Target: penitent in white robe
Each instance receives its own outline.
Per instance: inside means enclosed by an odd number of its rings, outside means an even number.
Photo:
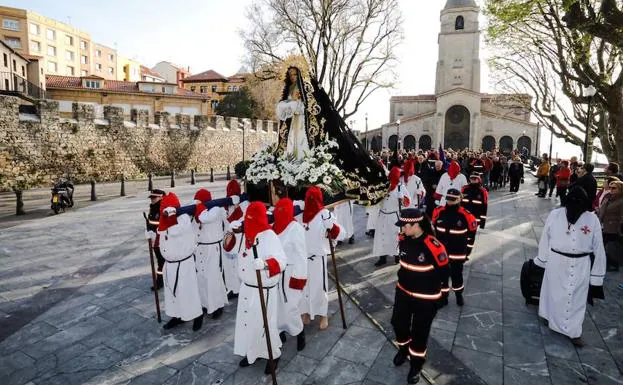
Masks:
[[[160,251],[166,261],[163,268],[165,308],[166,314],[172,317],[180,318],[184,321],[188,321],[202,315],[201,303],[199,294],[194,256],[196,245],[196,236],[195,231],[188,215],[184,214],[177,217],[177,224],[164,231],[158,231],[160,238]]]
[[[300,334],[303,329],[303,324],[300,311],[300,303],[303,297],[303,288],[293,288],[297,282],[304,282],[307,278],[307,271],[308,267],[307,258],[307,251],[305,241],[305,231],[303,227],[300,223],[293,220],[283,232],[278,235],[287,257],[287,266],[281,277],[279,284],[279,299],[278,328],[279,332],[284,331],[293,336]]]
[[[404,185],[400,184],[389,193],[380,203],[379,213],[377,219],[373,245],[372,256],[396,255],[398,251],[398,241],[399,227],[394,224],[398,221],[399,215],[399,199],[401,204],[402,200],[408,193]]]
[[[265,335],[256,271],[254,267],[254,254],[253,247],[247,249],[243,244],[238,265],[240,278],[242,282],[239,293],[235,329],[234,354],[247,357],[249,363],[253,363],[258,358],[269,359]],[[269,277],[268,270],[260,271],[263,287],[264,299],[266,303],[267,316],[271,340],[273,357],[278,359],[281,354],[281,344],[277,327],[279,293],[278,292],[278,283],[281,279],[281,274]],[[258,257],[264,261],[273,258],[278,262],[281,272],[287,266],[287,258],[279,239],[271,228],[256,235],[256,248]]]
[[[463,187],[468,184],[467,180],[464,174],[460,173],[451,181],[450,177],[446,171],[441,177],[436,189],[435,193],[441,195],[438,206],[446,206],[446,194],[448,190],[452,189],[456,189],[461,192]]]
[[[353,205],[352,201],[348,200],[335,206],[333,211],[337,218],[338,223],[343,227],[344,231],[344,238],[347,239],[354,235],[353,210]]]
[[[327,316],[328,310],[328,286],[327,259],[331,257],[331,253],[329,243],[327,236],[327,231],[333,228],[333,225],[337,225],[340,229],[337,240],[344,240],[344,230],[338,223],[335,215],[326,209],[322,209],[316,215],[308,224],[304,224],[307,253],[308,267],[308,281],[303,293],[303,299],[300,303],[300,314],[309,314],[312,321],[316,315],[323,316]]]
[[[241,283],[238,273],[238,258],[244,244],[244,237],[243,233],[235,233],[236,241],[236,247],[229,252],[224,252],[223,265],[224,279],[227,292],[231,291],[238,295]],[[243,215],[239,220],[242,220],[249,204],[248,200],[247,201],[240,202],[239,206],[242,211]],[[228,208],[227,216],[231,215],[237,206],[232,206]],[[229,231],[227,227],[225,231]]]
[[[540,240],[538,256],[533,261],[538,265],[545,268],[545,272],[540,294],[539,307],[539,315],[548,321],[549,328],[557,332],[572,338],[580,337],[582,333],[582,326],[585,315],[589,285],[602,286],[606,268],[606,258],[603,244],[600,221],[594,213],[590,212],[583,213],[575,224],[569,226],[566,216],[566,208],[559,208],[552,211],[548,217]],[[592,267],[590,257],[571,258],[552,251],[554,250],[569,254],[594,253],[595,257]]]
[[[375,230],[376,226],[376,222],[379,214],[380,205],[378,203],[377,205],[371,206],[366,208],[366,212],[368,215],[366,226],[366,231]]]
[[[195,253],[198,284],[201,302],[203,307],[207,308],[207,313],[210,314],[228,304],[227,293],[224,281],[223,274],[224,251],[222,243],[226,226],[227,215],[225,209],[221,207],[214,207],[209,210],[205,210],[198,215],[198,223],[195,224],[198,245]]]
[[[408,192],[408,195],[410,202],[409,208],[419,208],[424,203],[424,199],[426,192],[421,179],[416,175],[411,175],[407,183],[404,183],[404,176],[403,179],[403,184],[405,185]]]

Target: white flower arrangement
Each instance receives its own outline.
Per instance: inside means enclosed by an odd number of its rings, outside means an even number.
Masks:
[[[297,160],[292,154],[285,154],[279,157],[275,157],[273,148],[266,148],[253,155],[251,159],[252,163],[247,171],[247,179],[253,183],[264,181],[280,180],[287,187],[307,187],[311,185],[316,185],[331,194],[336,194],[344,190],[345,185],[343,171],[333,163],[334,155],[331,150],[339,147],[336,141],[326,139],[307,153],[303,159]]]

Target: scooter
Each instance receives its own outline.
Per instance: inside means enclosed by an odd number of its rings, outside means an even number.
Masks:
[[[70,202],[68,192],[66,188],[53,187],[51,191],[52,191],[51,204],[51,208],[57,215],[60,211],[65,212],[66,208],[70,206]]]

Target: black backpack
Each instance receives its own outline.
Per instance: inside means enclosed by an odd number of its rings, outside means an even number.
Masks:
[[[520,281],[521,292],[526,301],[526,304],[538,304],[545,269],[535,264],[533,259],[524,262],[521,270]]]

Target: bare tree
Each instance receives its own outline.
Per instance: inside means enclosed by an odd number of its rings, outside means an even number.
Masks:
[[[589,112],[591,117],[590,138],[600,138],[601,150],[611,161],[623,161],[623,56],[620,48],[603,38],[568,27],[563,20],[567,8],[563,4],[567,0],[487,0],[486,5],[489,23],[487,37],[488,44],[495,53],[491,61],[498,85],[514,91],[527,92],[534,97],[533,111],[539,121],[554,131],[557,136],[577,145],[583,146]],[[597,93],[592,99],[586,95],[585,89],[589,84],[597,88]],[[590,140],[588,158],[593,148]],[[593,6],[598,5],[599,0],[592,0]]]
[[[619,0],[602,0],[597,4],[590,0],[565,0],[564,4],[567,10],[563,19],[568,27],[600,38],[623,49],[623,3]]]
[[[256,0],[246,11],[251,27],[240,32],[249,54],[249,63],[255,72],[282,60],[290,54],[300,54],[306,58],[312,74],[327,92],[336,109],[346,118],[354,114],[362,103],[378,89],[393,87],[395,78],[393,70],[397,60],[393,51],[403,41],[401,16],[397,0]]]

